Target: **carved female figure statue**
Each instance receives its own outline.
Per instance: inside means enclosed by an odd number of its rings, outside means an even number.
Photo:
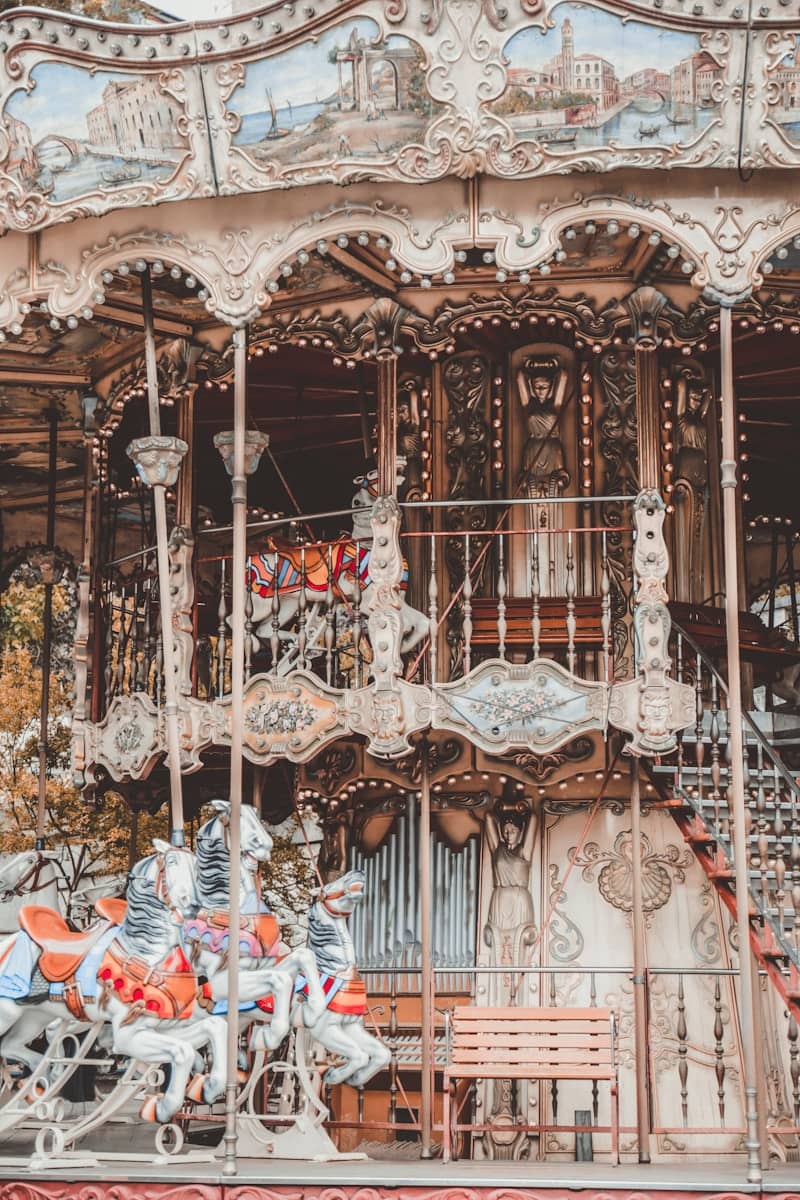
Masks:
[[[556,358],[529,358],[525,359],[517,374],[517,384],[521,403],[526,415],[528,438],[523,448],[522,473],[528,495],[532,497],[550,496],[562,493],[569,481],[559,423],[567,386],[567,373]]]
[[[676,557],[676,599],[687,602],[700,602],[707,591],[703,586],[703,533],[708,477],[707,447],[708,443],[707,416],[711,398],[710,390],[704,386],[703,379],[687,369],[680,375],[676,390],[676,428],[675,489],[676,525],[681,529],[683,545],[688,548],[688,553]]]
[[[493,951],[494,965],[522,965],[520,955],[525,943],[533,934],[535,918],[530,883],[531,870],[538,827],[538,816],[533,807],[526,804],[513,807],[502,807],[486,814],[486,837],[491,856],[493,890],[491,894],[484,939]]]

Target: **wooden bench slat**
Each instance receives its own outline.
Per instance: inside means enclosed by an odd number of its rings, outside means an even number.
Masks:
[[[537,1068],[532,1074],[527,1067],[515,1064],[504,1065],[502,1071],[489,1071],[485,1064],[466,1064],[458,1066],[458,1070],[447,1068],[444,1075],[455,1078],[499,1079],[516,1078],[530,1080],[542,1079],[571,1080],[616,1080],[616,1071],[603,1067],[599,1067],[591,1071],[585,1071],[570,1065]]]
[[[499,1020],[512,1024],[519,1020],[560,1022],[564,1020],[603,1021],[608,1025],[613,1011],[609,1008],[579,1007],[558,1009],[543,1007],[490,1006],[482,1007],[475,1005],[454,1007],[452,1014],[453,1021],[460,1020],[482,1023],[486,1020]]]
[[[501,1021],[488,1021],[479,1025],[473,1022],[465,1023],[455,1020],[450,1028],[461,1038],[475,1036],[479,1033],[492,1032],[500,1033],[512,1030],[520,1035],[529,1036],[535,1035],[560,1037],[571,1039],[586,1036],[594,1038],[610,1036],[610,1021],[597,1022],[589,1024],[585,1022],[565,1022],[557,1023],[545,1021],[540,1022],[530,1021],[515,1022],[513,1026]]]

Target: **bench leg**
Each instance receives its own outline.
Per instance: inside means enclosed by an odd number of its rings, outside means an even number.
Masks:
[[[443,1150],[442,1157],[444,1163],[449,1163],[451,1155],[451,1091],[452,1085],[446,1073],[444,1077],[443,1100]]]
[[[620,1162],[619,1147],[619,1095],[618,1082],[614,1081],[611,1086],[612,1128],[612,1153],[614,1165],[619,1166]]]

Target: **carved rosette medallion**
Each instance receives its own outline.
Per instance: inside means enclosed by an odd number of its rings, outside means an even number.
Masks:
[[[186,442],[176,437],[151,435],[133,440],[128,446],[126,452],[133,462],[139,477],[148,487],[173,487],[177,481],[181,463],[189,448]]]
[[[103,766],[114,780],[139,779],[146,777],[165,748],[161,734],[159,714],[154,702],[143,692],[114,698],[104,719],[97,724],[86,724],[87,761],[94,766]]]
[[[433,727],[461,733],[489,753],[503,753],[515,747],[523,747],[539,754],[554,750],[589,730],[605,730],[608,690],[606,683],[592,683],[576,678],[554,661],[541,659],[525,665],[513,665],[501,660],[488,660],[462,680],[435,688]]]
[[[288,680],[260,674],[250,679],[245,688],[243,702],[243,743],[247,757],[256,762],[266,762],[277,756],[284,756],[294,761],[309,759],[328,741],[347,731],[337,694],[311,674],[296,671]],[[220,724],[216,740],[229,744],[231,733],[231,701],[229,697],[219,702]]]

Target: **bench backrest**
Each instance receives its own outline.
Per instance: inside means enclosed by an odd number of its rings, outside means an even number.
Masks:
[[[575,644],[599,648],[603,644],[602,599],[598,597],[578,597],[574,598]],[[540,645],[566,645],[568,639],[566,623],[567,615],[567,599],[559,597],[541,597],[539,603]],[[508,597],[506,601],[506,645],[529,646],[532,641],[532,599]],[[472,601],[473,644],[496,645],[498,640],[497,625],[498,603],[496,599],[476,597]]]
[[[604,1008],[567,1008],[483,1007],[472,1005],[454,1007],[450,1021],[449,1062],[454,1066],[483,1064],[487,1066],[516,1065],[530,1067],[569,1067],[572,1075],[585,1069],[585,1077],[592,1078],[592,1070],[608,1070],[616,1067],[615,1016],[612,1009]]]

